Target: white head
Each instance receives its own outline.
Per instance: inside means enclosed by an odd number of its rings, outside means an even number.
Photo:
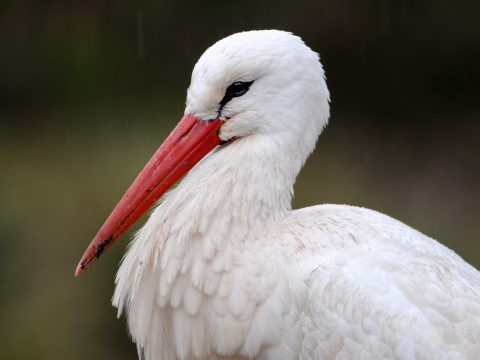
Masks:
[[[220,118],[225,121],[220,130],[220,137],[224,140],[258,133],[274,136],[279,133],[291,133],[298,142],[305,142],[304,135],[310,135],[315,139],[326,124],[329,116],[329,94],[324,77],[324,73],[317,54],[304,44],[300,38],[289,33],[275,30],[263,30],[238,33],[222,39],[206,50],[196,64],[192,74],[191,84],[188,90],[185,114],[191,114],[202,120]],[[227,89],[235,83],[243,83],[244,89],[249,89],[242,95],[233,98],[223,105],[222,100],[227,94]],[[242,85],[236,84],[237,89],[241,90]]]

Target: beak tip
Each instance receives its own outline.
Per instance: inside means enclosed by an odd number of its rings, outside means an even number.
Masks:
[[[86,255],[84,255],[81,259],[76,268],[74,275],[75,277],[79,277],[83,272],[87,270],[91,262],[86,261]]]
[[[79,277],[82,272],[82,271],[78,265],[77,267],[74,274],[75,277]]]
[[[77,266],[74,274],[75,277],[79,277],[86,269],[83,265],[82,267],[83,257],[82,259]]]
[[[95,262],[97,258],[101,256],[104,251],[110,246],[112,245],[114,239],[112,235],[102,240],[102,236],[98,234],[96,236],[85,252],[77,266],[74,274],[76,278],[84,272]]]

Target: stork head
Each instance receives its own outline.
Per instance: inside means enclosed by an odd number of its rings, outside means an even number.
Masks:
[[[317,54],[307,47],[300,38],[284,31],[267,30],[238,33],[222,39],[205,51],[195,66],[187,96],[185,115],[170,135],[160,147],[135,180],[96,235],[80,261],[75,274],[78,275],[86,269],[124,232],[185,173],[217,146],[241,138],[268,137],[278,139],[291,147],[298,147],[302,162],[311,151],[319,134],[328,121],[329,113],[329,94],[324,77],[324,73]]]
[[[324,73],[317,54],[307,47],[300,38],[289,33],[275,30],[266,30],[237,33],[221,40],[206,50],[194,67],[190,86],[188,90],[185,114],[192,114],[198,119],[206,121],[218,118],[223,121],[220,131],[220,138],[224,141],[257,133],[263,133],[269,136],[279,132],[291,132],[297,129],[313,132],[317,135],[328,119],[328,103],[329,95],[324,78]]]

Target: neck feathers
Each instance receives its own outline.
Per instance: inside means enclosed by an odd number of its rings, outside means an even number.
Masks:
[[[157,274],[160,286],[159,293],[162,303],[172,302],[172,287],[179,276],[187,277],[193,286],[208,292],[207,268],[213,268],[217,271],[228,271],[232,261],[231,253],[248,243],[262,240],[262,232],[272,223],[280,220],[287,215],[291,204],[291,197],[294,180],[304,160],[290,159],[288,154],[282,153],[274,138],[265,139],[265,142],[257,141],[254,146],[249,146],[254,136],[237,140],[230,144],[219,148],[207,157],[192,170],[177,187],[166,195],[162,202],[153,212],[144,227],[136,234],[117,274],[114,304],[121,310],[133,301],[146,274]]]

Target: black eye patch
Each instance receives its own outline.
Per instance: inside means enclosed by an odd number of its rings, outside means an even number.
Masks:
[[[219,106],[219,114],[223,108],[231,99],[235,97],[239,97],[245,94],[249,89],[253,82],[254,81],[246,82],[241,81],[237,81],[228,86],[228,87],[222,100],[220,101]]]

